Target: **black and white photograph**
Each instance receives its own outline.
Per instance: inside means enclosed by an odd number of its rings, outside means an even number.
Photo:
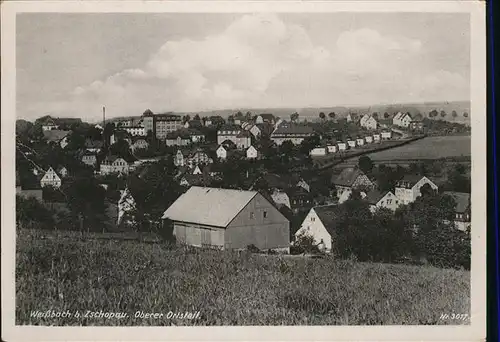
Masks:
[[[334,331],[313,328],[401,327],[400,338],[412,339],[433,326],[447,330],[454,341],[483,338],[485,316],[486,148],[485,142],[486,100],[484,4],[469,2],[349,2],[255,3],[186,2],[103,4],[85,2],[2,6],[2,52],[9,50],[2,67],[2,115],[2,263],[12,284],[2,286],[2,295],[13,294],[10,310],[2,309],[2,320],[16,329],[31,329],[31,338],[39,339],[38,327],[190,327],[250,327],[238,339],[258,338],[259,326],[285,329],[273,339],[350,337],[348,329],[336,337]],[[88,336],[66,330],[68,340]],[[198,339],[208,339],[211,330],[198,330]],[[313,330],[294,333],[290,326]],[[384,338],[377,332],[364,338]],[[135,337],[144,340],[147,329]],[[134,335],[123,332],[122,341]]]

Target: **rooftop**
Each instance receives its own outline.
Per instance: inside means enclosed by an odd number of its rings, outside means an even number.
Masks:
[[[364,174],[360,169],[352,167],[348,167],[343,169],[340,174],[336,175],[332,175],[332,177],[331,182],[336,185],[345,186],[351,187],[354,183],[358,177],[364,175]]]

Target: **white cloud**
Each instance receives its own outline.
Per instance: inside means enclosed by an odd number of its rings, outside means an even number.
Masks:
[[[350,103],[370,103],[429,100],[425,97],[440,100],[452,100],[468,94],[468,82],[463,76],[443,70],[434,71],[422,62],[424,47],[419,40],[395,36],[385,36],[369,28],[343,32],[323,47],[314,43],[306,30],[301,26],[286,23],[274,14],[244,15],[231,24],[220,34],[208,36],[203,40],[196,41],[187,39],[167,42],[156,52],[152,54],[147,64],[136,69],[128,69],[88,85],[81,85],[72,91],[66,106],[82,111],[80,115],[88,117],[90,109],[104,104],[118,115],[140,114],[146,107],[156,110],[197,110],[236,107],[291,106],[320,106]],[[59,103],[53,107],[65,107]]]

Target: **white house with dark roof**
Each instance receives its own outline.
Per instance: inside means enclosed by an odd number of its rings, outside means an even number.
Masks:
[[[260,114],[255,117],[255,123],[258,124],[268,123],[272,125],[273,125],[276,123],[276,119],[274,115],[272,114],[266,113],[264,114]]]
[[[123,174],[129,174],[130,166],[128,162],[122,158],[112,155],[107,157],[101,162],[100,167],[100,175],[104,175],[116,173]]]
[[[396,183],[395,190],[395,194],[402,202],[402,204],[407,204],[415,201],[421,194],[420,189],[427,183],[434,191],[438,191],[438,186],[428,178],[425,176],[412,174],[408,174]]]
[[[328,154],[327,147],[325,146],[318,146],[314,148],[309,152],[310,156],[325,156]]]
[[[367,193],[364,199],[369,205],[369,209],[373,212],[379,208],[386,208],[394,211],[398,208],[402,201],[390,191],[383,191],[383,192],[373,189]]]
[[[360,126],[365,128],[369,130],[376,130],[378,127],[378,121],[371,115],[365,115],[360,121]]]
[[[394,117],[392,123],[393,121],[393,125],[406,128],[409,127],[411,122],[412,122],[412,118],[410,114],[408,113],[404,113],[398,112]]]
[[[370,144],[373,143],[373,136],[369,135],[368,135],[364,137],[366,144]]]
[[[344,191],[348,191],[360,188],[365,190],[368,189],[372,189],[374,186],[373,182],[358,168],[354,167],[347,167],[342,170],[338,175],[334,174],[331,179],[331,183],[334,184],[337,191],[337,196],[339,199]]]
[[[339,153],[341,151],[346,151],[348,146],[346,142],[340,141],[337,144]]]
[[[61,178],[51,166],[45,173],[42,177],[40,181],[41,188],[51,186],[55,188],[59,188],[61,186],[62,182]]]
[[[52,144],[59,144],[61,148],[65,148],[68,144],[69,143],[68,139],[70,134],[71,134],[71,131],[68,131],[56,129],[49,129],[43,131],[43,135],[47,142],[47,143]]]
[[[290,241],[289,232],[289,221],[272,203],[259,193],[255,191],[248,191],[193,186],[182,195],[164,212],[162,219],[172,222],[174,236],[179,243],[200,247],[204,246],[213,248],[243,250],[252,245],[262,250],[273,250],[289,252]],[[170,229],[164,224],[163,229]]]
[[[363,146],[365,143],[365,141],[363,137],[361,136],[360,136],[356,138],[356,145],[361,146]]]
[[[314,132],[312,127],[298,124],[290,123],[281,123],[271,134],[271,140],[276,143],[279,147],[283,142],[287,141],[291,141],[295,145],[300,145],[305,138],[312,136]]]
[[[228,152],[224,146],[222,145],[221,145],[217,148],[216,152],[217,158],[223,160],[227,159],[227,152]]]
[[[355,148],[357,146],[356,139],[350,138],[347,139],[347,144],[349,148]]]
[[[250,146],[246,151],[246,158],[249,159],[257,159],[259,156],[259,154],[257,150],[254,146]]]
[[[326,205],[324,206],[318,206],[311,208],[302,223],[300,227],[294,235],[296,241],[302,236],[307,236],[312,237],[315,245],[321,250],[327,253],[332,251],[333,244],[332,237],[335,233],[335,218],[337,215],[338,206],[334,205]]]
[[[377,143],[381,141],[381,135],[379,133],[375,133],[374,135],[373,133],[373,142]]]
[[[384,130],[386,131],[382,131],[380,135],[381,136],[381,140],[387,140],[391,139],[392,135],[392,131],[388,130]]]
[[[251,133],[245,130],[238,126],[234,125],[226,125],[219,128],[217,132],[217,144],[220,145],[227,140],[231,141],[235,144],[238,149],[244,149],[248,148],[251,144]]]
[[[471,197],[469,193],[445,191],[444,194],[450,196],[454,199],[456,204],[455,209],[455,217],[454,221],[456,228],[462,231],[470,231],[471,227]]]

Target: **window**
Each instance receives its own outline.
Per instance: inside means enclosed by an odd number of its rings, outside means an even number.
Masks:
[[[387,204],[391,204],[392,203],[392,199],[387,199]]]
[[[267,211],[264,211],[263,214],[263,218],[267,218]]]
[[[315,217],[311,217],[311,221],[314,222],[315,222]]]
[[[250,212],[250,219],[254,219],[255,215],[254,216],[254,212]]]

